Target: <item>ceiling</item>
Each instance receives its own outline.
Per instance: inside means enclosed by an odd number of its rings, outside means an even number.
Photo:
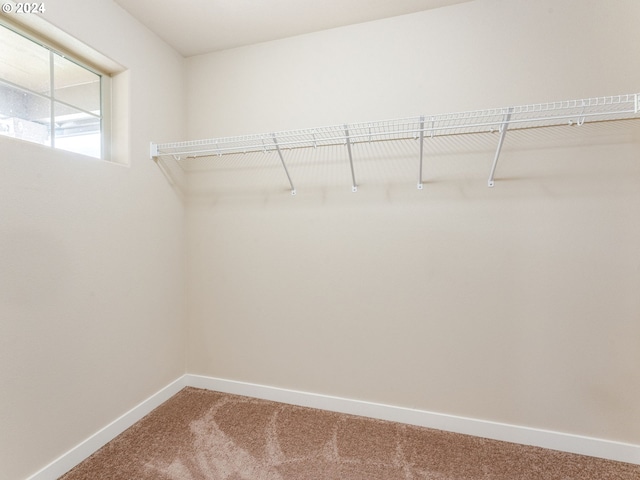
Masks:
[[[257,43],[354,24],[467,2],[472,0],[185,0],[170,2],[154,0],[113,0],[153,31],[185,57]]]

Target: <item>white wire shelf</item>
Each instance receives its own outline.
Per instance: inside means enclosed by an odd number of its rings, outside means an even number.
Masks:
[[[304,148],[314,148],[326,146],[347,145],[352,175],[352,191],[357,191],[351,148],[352,144],[367,142],[419,139],[441,136],[500,132],[500,138],[488,182],[489,186],[493,186],[493,179],[497,162],[507,130],[574,125],[580,126],[586,123],[640,118],[640,93],[516,106],[473,111],[422,116],[390,120],[356,123],[268,133],[159,144],[151,143],[151,158],[170,156],[179,162],[195,158],[257,152],[278,152],[294,195],[295,191],[281,149]],[[420,145],[420,178],[417,188],[422,188],[422,161],[423,149]]]

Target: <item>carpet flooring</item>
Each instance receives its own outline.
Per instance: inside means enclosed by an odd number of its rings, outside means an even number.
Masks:
[[[372,419],[347,415],[192,388],[185,388],[65,475],[59,480],[416,480],[611,480],[640,480],[640,466],[554,451]]]

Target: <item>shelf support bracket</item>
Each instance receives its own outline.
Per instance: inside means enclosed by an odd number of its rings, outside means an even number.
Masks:
[[[276,149],[289,182],[291,189],[291,195],[296,195],[296,190],[293,184],[288,170],[285,162],[279,145],[275,134],[272,134],[274,144],[275,144]]]
[[[422,190],[423,188],[422,176],[423,168],[423,157],[424,135],[424,127],[425,117],[421,115],[420,120],[420,132],[419,136],[420,146],[419,172],[419,176],[418,180],[417,189]]]
[[[357,192],[357,187],[354,170],[350,138],[349,133],[348,126],[346,123],[344,126],[345,131],[346,143],[348,151],[349,158],[352,178],[352,192],[355,193]]]
[[[494,176],[500,154],[504,141],[508,127],[509,123],[513,110],[513,108],[509,108],[507,113],[503,116],[503,121],[500,126],[500,136],[497,148],[488,181],[488,187],[494,187]]]
[[[585,100],[583,98],[582,103],[582,109],[581,114],[577,122],[578,127],[583,125],[585,121],[585,117],[584,113],[586,108]]]

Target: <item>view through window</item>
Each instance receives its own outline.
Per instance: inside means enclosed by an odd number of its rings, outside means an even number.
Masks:
[[[0,24],[0,121],[0,135],[8,136],[90,156],[100,158],[102,149],[101,75],[95,72],[64,55],[9,28]]]

